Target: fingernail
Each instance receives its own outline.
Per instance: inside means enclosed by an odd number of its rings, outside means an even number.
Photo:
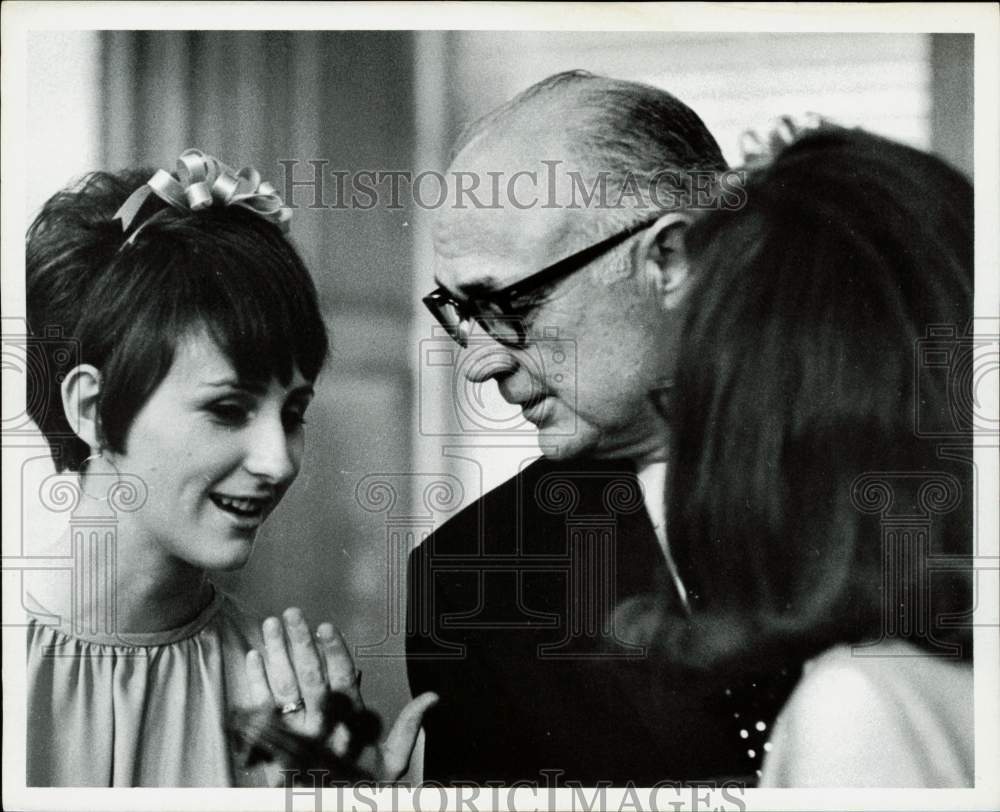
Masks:
[[[291,607],[285,610],[284,614],[285,620],[291,624],[298,624],[303,622],[303,615],[300,609],[296,607]]]

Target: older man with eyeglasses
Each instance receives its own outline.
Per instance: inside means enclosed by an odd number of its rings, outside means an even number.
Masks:
[[[649,395],[669,378],[686,294],[692,282],[682,245],[697,179],[726,171],[720,149],[697,115],[677,99],[653,87],[574,72],[547,78],[470,127],[460,139],[450,171],[481,179],[485,189],[493,178],[510,179],[499,205],[440,209],[433,230],[438,288],[423,301],[458,344],[489,344],[485,363],[468,366],[472,381],[495,380],[503,397],[537,426],[544,457],[449,521],[411,554],[409,574],[408,666],[412,693],[434,690],[442,699],[426,718],[425,779],[444,782],[638,785],[753,775],[759,765],[733,721],[744,708],[730,698],[664,682],[644,648],[627,639],[615,622],[616,608],[647,593],[661,596],[683,615],[686,592],[672,563],[664,530],[663,504],[667,427]],[[557,362],[570,342],[576,363]],[[739,702],[768,704],[764,695]]]

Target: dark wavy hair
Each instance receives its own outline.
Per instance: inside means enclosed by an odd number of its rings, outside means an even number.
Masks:
[[[971,658],[971,584],[969,567],[936,573],[927,557],[972,555],[971,395],[969,377],[921,363],[921,347],[930,335],[944,336],[958,366],[973,313],[973,190],[967,179],[938,158],[862,131],[827,128],[802,137],[746,179],[746,206],[738,211],[713,211],[692,227],[686,239],[695,276],[670,402],[671,452],[667,495],[668,537],[690,600],[690,617],[654,624],[659,651],[674,667],[726,674],[809,657],[837,643],[863,643],[900,635],[933,653]],[[872,493],[892,488],[895,503],[879,515]],[[951,427],[949,444],[925,435],[930,415],[935,429]],[[931,505],[926,487],[948,496]],[[923,549],[920,523],[930,531]]]
[[[98,417],[103,445],[122,452],[131,423],[171,367],[178,342],[193,330],[204,329],[229,359],[241,380],[265,383],[275,377],[287,385],[297,367],[306,379],[315,380],[328,352],[328,340],[313,281],[294,247],[275,225],[240,207],[214,207],[194,213],[172,209],[154,196],[141,213],[164,212],[141,229],[133,243],[125,246],[120,222],[112,219],[121,204],[154,173],[151,169],[115,173],[95,172],[47,200],[27,233],[27,297],[29,378],[27,398],[29,414],[48,440],[58,470],[76,470],[91,450],[71,430],[63,410],[60,387],[68,350],[76,363],[90,363],[102,372]]]

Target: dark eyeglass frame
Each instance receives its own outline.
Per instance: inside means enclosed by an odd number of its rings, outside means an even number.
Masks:
[[[654,217],[640,221],[623,230],[566,257],[514,283],[480,298],[458,299],[444,287],[439,287],[423,298],[423,302],[453,340],[464,348],[468,342],[461,332],[462,325],[475,321],[498,343],[515,348],[523,348],[528,342],[522,316],[515,312],[511,302],[518,297],[560,280],[584,268],[604,254],[654,224],[664,213],[659,211]],[[508,323],[516,333],[515,339],[496,333],[489,322],[499,320]],[[458,315],[457,320],[448,319],[443,312],[446,307],[452,307]],[[483,305],[491,305],[500,313],[486,311]]]

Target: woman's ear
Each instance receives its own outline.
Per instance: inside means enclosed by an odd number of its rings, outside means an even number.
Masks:
[[[91,364],[81,364],[72,369],[64,378],[61,385],[62,405],[68,424],[81,440],[87,444],[93,453],[97,453],[101,446],[98,412],[100,388],[100,372]]]
[[[664,309],[674,309],[681,303],[689,287],[690,271],[684,243],[684,235],[692,220],[691,216],[683,212],[670,212],[657,220],[644,234],[638,250],[645,276],[653,285]]]

